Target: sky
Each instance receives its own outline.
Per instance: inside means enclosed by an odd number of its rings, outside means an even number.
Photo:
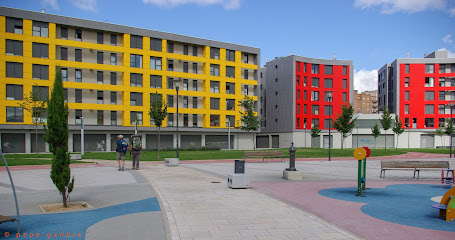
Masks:
[[[449,50],[449,56],[455,57],[455,0],[284,0],[280,1],[264,0],[0,0],[1,6],[37,11],[44,9],[46,13],[148,29],[261,48],[261,65],[266,64],[266,58],[271,59],[292,54],[311,58],[332,59],[335,53],[337,59],[354,61],[354,89],[361,91],[377,89],[377,70],[398,58],[405,58],[408,51],[411,58],[423,58],[424,54],[441,49]]]

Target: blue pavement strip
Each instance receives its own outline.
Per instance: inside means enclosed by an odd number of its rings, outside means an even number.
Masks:
[[[111,218],[134,213],[160,211],[158,200],[155,198],[149,198],[147,199],[96,209],[62,213],[55,213],[20,216],[21,236],[17,238],[17,223],[6,223],[0,224],[0,239],[81,239],[85,239],[85,233],[89,227],[101,221]],[[24,233],[28,234],[24,238]],[[10,237],[5,237],[6,233]],[[35,237],[30,237],[32,233]],[[38,232],[40,235],[38,238]]]
[[[440,185],[414,184],[399,184],[397,185],[390,185],[385,188],[372,188],[362,192],[365,197],[361,197],[355,196],[357,189],[352,187],[350,188],[336,188],[319,190],[319,194],[326,197],[353,202],[365,203],[367,204],[361,207],[361,211],[366,214],[375,218],[394,223],[415,227],[435,230],[455,232],[455,222],[446,222],[445,219],[439,218],[439,210],[431,206],[437,203],[430,199],[437,196],[443,196],[449,190],[446,186]]]

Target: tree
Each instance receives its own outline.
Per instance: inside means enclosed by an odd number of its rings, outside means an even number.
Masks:
[[[158,152],[158,161],[160,158],[160,129],[162,125],[163,121],[166,117],[168,113],[167,112],[167,105],[163,100],[161,95],[160,95],[156,92],[154,95],[149,112],[149,114],[152,120],[153,120],[159,131],[158,132],[157,140],[158,146],[157,144]]]
[[[376,148],[376,139],[380,134],[380,130],[378,125],[377,122],[376,122],[374,126],[371,128],[372,132],[372,134],[375,140],[374,144],[374,148]]]
[[[395,117],[395,121],[394,126],[392,129],[393,131],[397,136],[396,150],[397,152],[398,145],[398,141],[399,135],[400,135],[404,132],[404,128],[402,128],[403,125],[399,118],[399,117],[398,113]]]
[[[52,167],[50,176],[63,198],[63,206],[68,208],[68,201],[69,195],[72,191],[74,186],[74,176],[70,182],[71,177],[70,160],[68,150],[68,107],[64,101],[64,92],[62,80],[61,71],[58,66],[56,69],[56,75],[50,100],[48,102],[48,106],[47,110],[48,116],[47,123],[48,127],[45,130],[45,140],[49,145],[49,150],[53,153],[52,163]]]
[[[384,128],[385,134],[385,150],[386,152],[386,147],[387,143],[386,139],[387,135],[386,136],[386,131],[391,128],[392,122],[392,117],[391,117],[389,109],[386,107],[385,106],[383,113],[381,117],[380,122],[382,125],[383,130]]]
[[[449,136],[450,142],[450,148],[452,145],[452,136],[455,131],[454,122],[452,118],[451,118],[447,120],[447,124],[445,130],[445,134]]]
[[[32,115],[33,123],[35,126],[35,144],[36,158],[36,162],[38,162],[38,126],[45,123],[44,119],[43,119],[45,111],[46,103],[48,99],[42,99],[41,96],[41,89],[37,87],[38,91],[34,92],[35,91],[31,91],[28,96],[25,97],[23,102],[19,104],[24,110],[28,111]]]
[[[311,135],[313,142],[314,146],[315,145],[317,144],[314,144],[314,138],[320,137],[319,136],[319,135],[321,131],[318,126],[319,125],[314,125],[311,130]]]
[[[260,121],[261,121],[260,117],[255,114],[254,109],[254,100],[246,95],[244,99],[238,101],[240,107],[242,107],[243,111],[240,111],[242,125],[238,127],[241,130],[249,132],[252,131],[257,131],[260,127]],[[253,141],[254,149],[255,151],[255,134],[253,137]]]
[[[355,122],[357,118],[353,118],[354,110],[350,104],[346,104],[348,105],[342,105],[341,110],[341,115],[337,115],[337,117],[333,123],[333,127],[339,132],[340,132],[342,137],[341,150],[341,156],[343,156],[343,147],[345,138],[349,136],[355,126]]]
[[[445,143],[444,145],[444,140],[443,136],[445,135],[444,129],[441,127],[439,127],[436,131],[436,135],[440,136],[442,144],[443,144],[444,147]]]

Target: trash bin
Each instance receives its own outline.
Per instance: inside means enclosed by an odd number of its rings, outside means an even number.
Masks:
[[[238,174],[245,173],[245,161],[241,160],[235,160],[235,173]]]

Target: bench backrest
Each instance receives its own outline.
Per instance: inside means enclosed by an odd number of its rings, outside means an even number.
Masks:
[[[283,152],[278,150],[273,150],[275,151],[244,151],[244,155],[245,157],[258,156],[282,156],[284,155]]]
[[[449,168],[450,166],[448,161],[381,161],[381,168]]]

